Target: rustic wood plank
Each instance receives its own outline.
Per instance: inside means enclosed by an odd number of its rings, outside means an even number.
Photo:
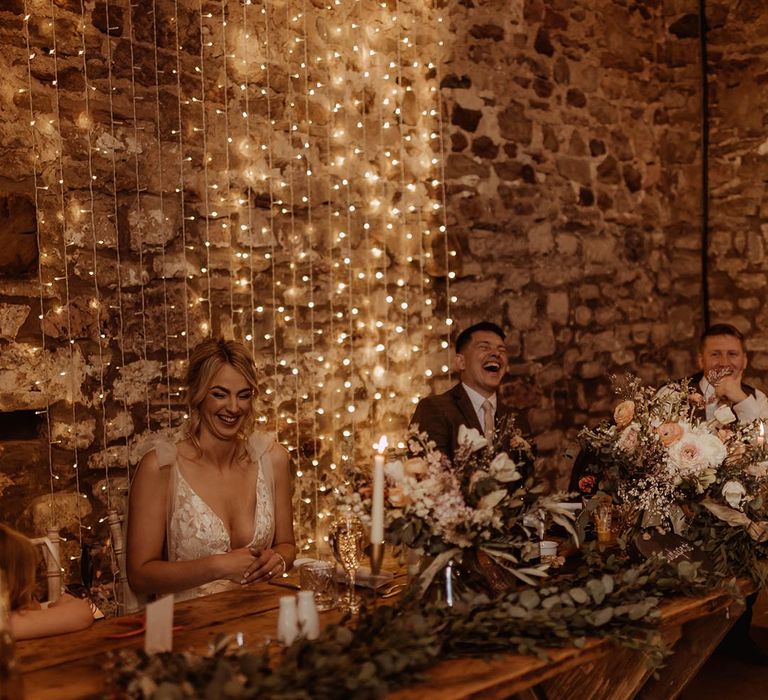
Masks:
[[[693,678],[735,622],[741,612],[726,614],[726,610],[719,610],[705,617],[689,621],[683,625],[682,634],[673,649],[673,655],[660,671],[658,678],[650,678],[637,695],[643,700],[672,700],[680,695],[685,687]]]
[[[441,663],[429,671],[429,680],[391,694],[391,700],[422,700],[426,697],[454,700],[461,698],[501,699],[524,693],[526,700],[549,697],[554,700],[632,697],[649,677],[640,653],[615,647],[607,640],[589,639],[583,649],[569,648],[548,650],[549,660],[514,654],[500,654],[491,658],[450,660]],[[126,648],[141,648],[144,636],[115,640],[108,639],[108,635],[126,630],[117,618],[96,623],[90,630],[50,639],[24,641],[17,645],[19,662],[24,674],[27,696],[42,700],[67,700],[102,696],[105,690],[106,672],[104,665],[106,652]],[[240,632],[244,633],[247,648],[257,649],[275,633],[279,598],[291,591],[265,584],[184,602],[176,605],[175,622],[185,627],[174,635],[174,648],[204,653],[216,635]],[[668,664],[674,688],[687,682],[723,634],[722,624],[712,635],[708,633],[712,624],[725,618],[724,610],[735,601],[727,592],[717,592],[709,595],[666,602],[661,608],[662,622],[660,632],[682,657],[674,666]],[[329,624],[340,619],[339,611],[321,613],[322,624]],[[647,684],[648,698],[668,697],[653,684]],[[620,668],[623,681],[616,680]],[[685,636],[685,644],[677,642]]]
[[[261,584],[252,587],[218,594],[176,604],[174,610],[174,624],[185,628],[173,636],[176,649],[184,649],[187,638],[197,630],[227,628],[227,623],[234,621],[239,622],[278,609],[280,596],[288,592],[284,589],[266,584]],[[80,658],[108,651],[139,646],[143,645],[143,636],[120,639],[109,639],[111,635],[123,633],[132,629],[132,625],[125,625],[126,620],[139,619],[135,616],[99,620],[87,630],[58,636],[54,640],[46,638],[17,642],[16,655],[20,666],[24,672],[69,663]]]
[[[545,697],[554,699],[603,700],[626,700],[634,697],[651,673],[645,657],[641,652],[621,647],[615,647],[609,652],[589,663],[581,664],[542,683],[540,687],[545,691]]]

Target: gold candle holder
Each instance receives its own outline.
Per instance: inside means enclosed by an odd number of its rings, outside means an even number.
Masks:
[[[370,548],[371,546],[370,552],[371,572],[373,576],[378,576],[381,570],[381,566],[383,561],[384,547],[384,541],[376,543],[371,543]]]

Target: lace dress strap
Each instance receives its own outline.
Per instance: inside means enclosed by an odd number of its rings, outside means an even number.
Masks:
[[[168,436],[160,434],[144,439],[133,448],[137,463],[145,456],[154,450],[157,457],[159,466],[170,466],[176,463],[177,455],[177,448],[175,440]]]
[[[275,487],[273,467],[269,453],[275,441],[272,435],[258,432],[254,432],[248,438],[246,444],[246,448],[251,461],[258,466],[264,479],[269,495],[270,501],[269,505],[262,504],[262,508],[266,506],[272,511],[273,515],[271,522],[270,532],[268,538],[269,544],[273,541],[275,532],[274,519],[275,495]]]

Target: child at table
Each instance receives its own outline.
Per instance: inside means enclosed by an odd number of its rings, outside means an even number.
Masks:
[[[34,596],[37,562],[37,553],[33,544],[22,534],[3,524],[0,524],[0,566],[9,600],[11,634],[17,640],[42,637],[85,629],[93,623],[93,615],[88,601],[64,594],[44,608],[34,600]]]

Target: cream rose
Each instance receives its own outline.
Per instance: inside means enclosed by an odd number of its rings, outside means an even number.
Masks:
[[[697,475],[708,468],[715,469],[723,462],[727,454],[726,448],[716,436],[706,433],[702,434],[691,431],[685,431],[683,437],[669,447],[669,463],[684,478]]]
[[[635,405],[633,401],[629,400],[625,400],[617,405],[614,411],[614,420],[618,428],[623,428],[629,425],[634,417]]]
[[[681,425],[677,423],[664,423],[657,428],[657,432],[663,445],[668,447],[678,441],[683,436],[684,431]]]
[[[746,489],[739,481],[733,480],[729,480],[723,485],[722,494],[728,504],[733,508],[740,509],[740,505],[746,494]]]

